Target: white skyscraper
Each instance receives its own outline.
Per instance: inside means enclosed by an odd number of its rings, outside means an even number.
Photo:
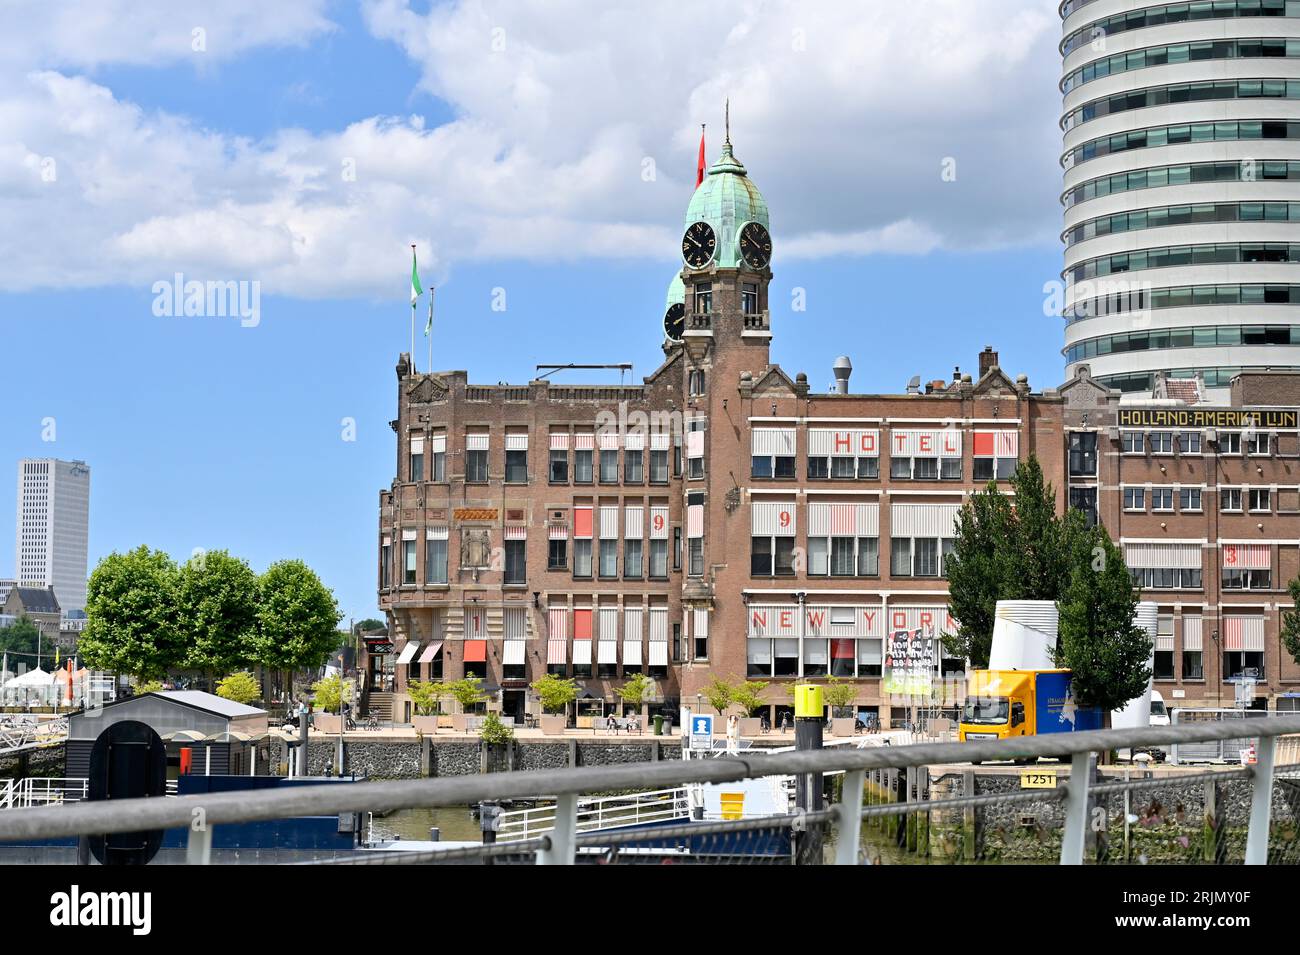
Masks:
[[[20,586],[52,586],[64,613],[85,609],[88,571],[88,518],[90,471],[83,461],[64,461],[51,459],[23,459],[19,461],[16,534],[16,577]]]
[[[1159,0],[1063,0],[1063,78],[1065,298],[1067,376],[1084,361],[1099,381],[1124,391],[1149,391],[1159,371],[1173,378],[1200,377],[1209,389],[1224,388],[1241,369],[1296,369],[1300,361],[1300,0],[1222,0],[1164,3]]]

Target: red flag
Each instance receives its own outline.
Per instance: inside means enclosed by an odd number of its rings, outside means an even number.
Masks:
[[[702,129],[697,164],[697,178],[696,187],[698,188],[704,178],[706,165],[705,156],[705,140],[704,127],[702,123]]]

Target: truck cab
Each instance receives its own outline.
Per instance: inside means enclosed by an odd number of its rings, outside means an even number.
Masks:
[[[959,726],[959,740],[986,740],[1033,734],[1032,705],[1032,673],[1025,671],[996,671],[984,670],[972,672],[968,681],[966,699]]]

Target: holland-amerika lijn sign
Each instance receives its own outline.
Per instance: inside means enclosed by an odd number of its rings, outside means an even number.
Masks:
[[[1120,427],[1219,428],[1232,429],[1236,428],[1295,429],[1300,421],[1300,416],[1296,409],[1200,408],[1120,408],[1117,413]]]

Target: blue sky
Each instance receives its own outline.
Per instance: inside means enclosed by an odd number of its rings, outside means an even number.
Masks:
[[[548,5],[287,2],[269,12],[239,0],[215,17],[201,4],[144,4],[121,37],[108,24],[81,40],[31,6],[28,45],[1,51],[0,205],[12,227],[0,242],[0,463],[31,455],[86,459],[92,467],[90,560],[146,542],[183,558],[195,548],[228,548],[261,569],[276,558],[301,557],[318,570],[348,616],[374,616],[377,495],[394,473],[395,358],[408,347],[407,245],[419,243],[426,285],[438,282],[434,367],[468,369],[472,382],[527,381],[539,361],[632,362],[641,376],[658,364],[663,292],[677,266],[675,237],[689,194],[699,122],[710,122],[709,154],[717,153],[720,92],[732,96],[735,148],[771,205],[774,237],[774,360],[825,388],[835,355],[852,356],[855,390],[900,390],[911,376],[946,377],[992,343],[1007,369],[1041,388],[1061,383],[1060,323],[1042,315],[1043,286],[1060,272],[1054,6],[1012,2],[997,34],[972,18],[951,58],[971,79],[956,85],[907,51],[933,48],[909,11],[815,14],[773,3],[731,58],[690,56],[690,40],[676,40],[668,13],[629,32],[625,11],[570,2]],[[261,282],[261,323],[250,329],[227,317],[155,317],[150,286],[178,270],[193,278]],[[741,42],[726,26],[751,8],[714,9],[723,50]],[[834,65],[862,56],[861,77],[846,87]],[[187,50],[194,23],[206,23],[203,56]],[[0,541],[13,540],[13,509],[0,507]],[[972,16],[959,3],[931,2],[949,20]],[[956,156],[957,182],[939,182],[940,160]],[[792,287],[807,289],[807,312],[788,311]],[[804,35],[816,59],[780,54]],[[581,37],[553,25],[588,12]],[[861,37],[906,59],[881,64]],[[883,71],[909,93],[885,92],[871,72]],[[0,577],[13,574],[13,549],[0,547]],[[507,290],[507,310],[490,310],[492,289]],[[55,418],[57,440],[42,442],[42,419]],[[343,418],[356,419],[356,441],[342,440]],[[38,179],[47,157],[59,171],[53,182]],[[648,155],[659,172],[651,183],[640,174]],[[353,158],[356,182],[336,174]]]

